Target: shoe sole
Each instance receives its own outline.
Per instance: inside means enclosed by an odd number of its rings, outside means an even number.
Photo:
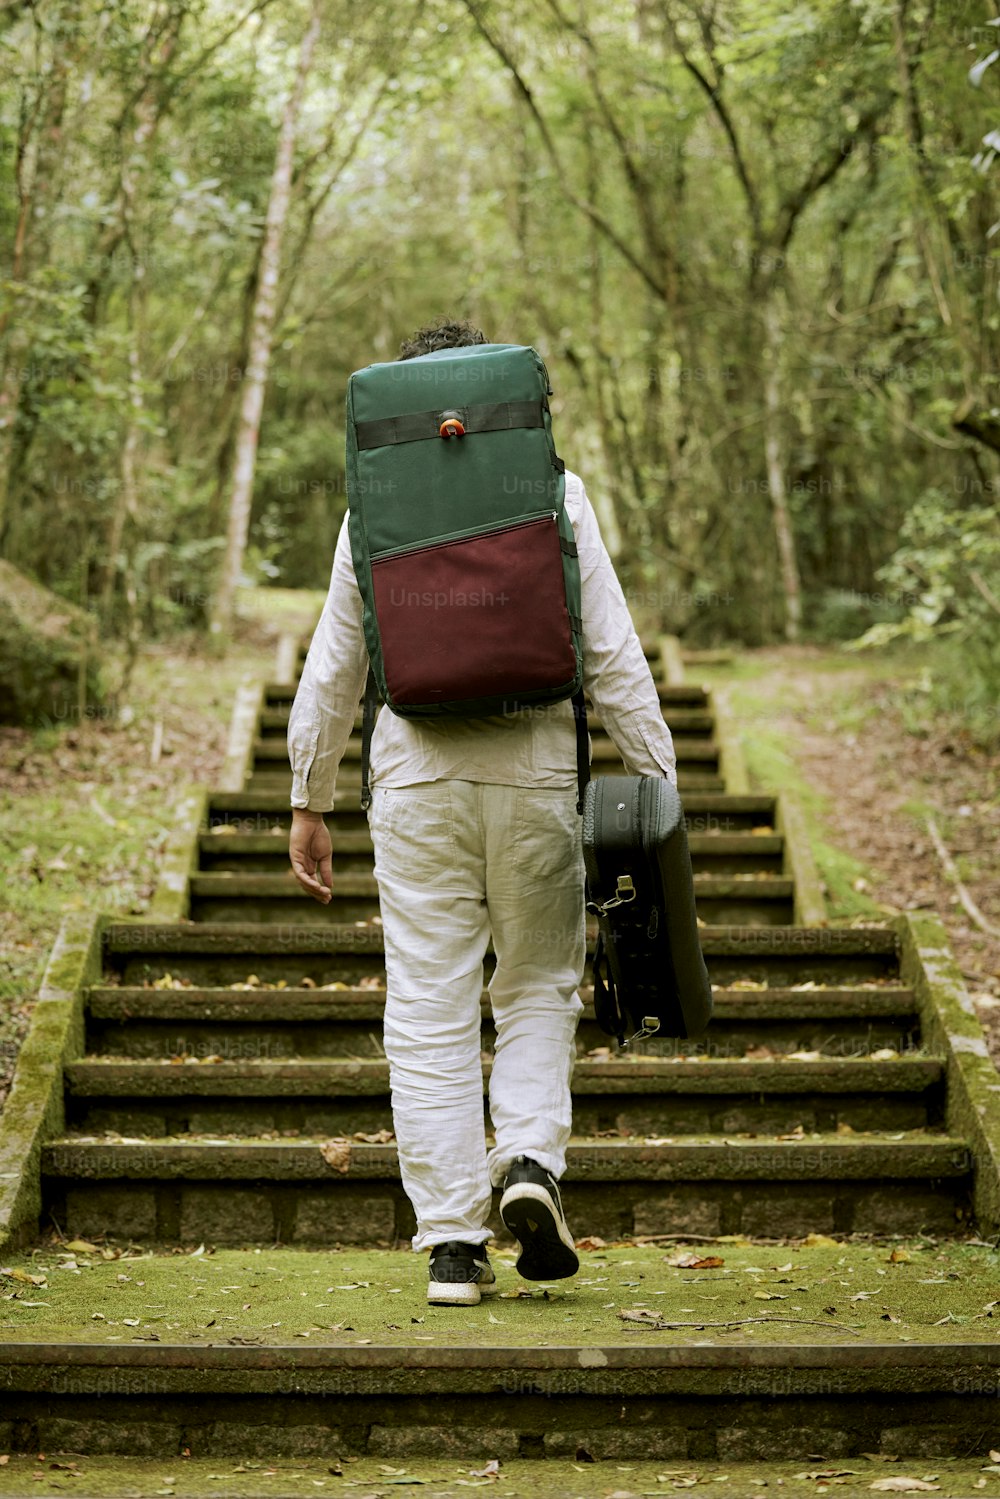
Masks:
[[[445,1283],[428,1287],[427,1297],[428,1305],[477,1305],[481,1299],[480,1287],[474,1281],[465,1283]]]
[[[477,1282],[434,1283],[428,1284],[427,1299],[429,1305],[477,1305],[483,1297],[497,1295],[499,1288],[496,1280],[486,1285],[481,1285]]]
[[[500,1218],[507,1229],[518,1241],[522,1250],[515,1267],[524,1279],[539,1281],[569,1278],[578,1272],[580,1262],[568,1230],[546,1188],[532,1183],[519,1183],[504,1192],[500,1205]]]

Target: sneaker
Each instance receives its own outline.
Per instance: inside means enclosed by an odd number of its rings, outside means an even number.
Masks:
[[[494,1273],[483,1245],[456,1241],[448,1241],[433,1247],[431,1251],[427,1299],[430,1304],[443,1305],[474,1305],[479,1303],[481,1296],[495,1294],[498,1290]]]
[[[557,1180],[530,1157],[520,1156],[514,1159],[505,1179],[499,1210],[502,1223],[518,1241],[521,1252],[515,1268],[525,1279],[539,1281],[567,1278],[579,1271],[579,1261],[572,1236],[566,1226]]]

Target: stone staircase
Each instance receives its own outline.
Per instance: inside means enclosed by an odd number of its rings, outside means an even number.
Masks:
[[[242,696],[224,787],[195,800],[151,920],[97,923],[86,942],[56,950],[42,998],[65,1008],[44,1125],[38,1124],[36,1217],[42,1232],[167,1249],[234,1246],[257,1251],[405,1248],[414,1221],[399,1184],[381,1028],[384,970],[370,840],[358,802],[357,731],[328,821],[334,840],[334,900],[324,909],[301,895],[287,868],[289,770],[283,741],[295,682],[283,677]],[[660,1236],[932,1235],[945,1239],[1000,1224],[995,1152],[983,1150],[989,1112],[975,1036],[961,1037],[946,959],[910,921],[829,928],[803,898],[809,863],[783,799],[748,792],[710,691],[679,680],[675,656],[654,646],[648,652],[677,749],[705,954],[717,1001],[710,1032],[698,1042],[648,1041],[622,1056],[596,1028],[587,973],[574,1079],[575,1128],[563,1196],[573,1230],[609,1241]],[[65,1417],[71,1394],[99,1395],[109,1367],[134,1371],[91,1409],[96,1445],[73,1450],[134,1451],[141,1426],[187,1411],[210,1452],[236,1450],[234,1433],[264,1419],[276,1451],[299,1451],[304,1422],[316,1451],[401,1451],[367,1445],[372,1423],[402,1421],[422,1451],[447,1452],[449,1423],[475,1434],[477,1400],[503,1389],[501,1423],[525,1433],[521,1456],[563,1450],[548,1433],[626,1422],[626,1445],[604,1442],[605,1455],[661,1457],[666,1449],[652,1428],[669,1412],[672,1455],[715,1451],[706,1428],[705,1402],[735,1431],[763,1421],[762,1455],[793,1415],[788,1457],[825,1450],[816,1426],[836,1428],[839,1453],[890,1444],[915,1393],[952,1421],[972,1452],[990,1443],[1000,1358],[895,1348],[807,1339],[783,1349],[711,1347],[711,1337],[668,1348],[541,1344],[545,1354],[470,1344],[466,1332],[446,1347],[347,1348],[104,1347],[74,1355],[68,1387],[65,1345],[7,1349],[13,1431],[33,1450],[45,1435],[36,1412]],[[593,725],[595,775],[618,769],[610,739]],[[981,1385],[956,1418],[955,1381],[972,1370]],[[360,1413],[339,1432],[326,1404],[333,1397]],[[196,1402],[212,1392],[224,1402],[217,1432]],[[483,993],[484,1081],[494,1033]],[[791,1396],[781,1416],[760,1414],[775,1392]],[[282,1446],[286,1406],[300,1425]],[[76,960],[79,983],[59,978]],[[22,1210],[22,1242],[35,1219]]]
[[[189,889],[189,923],[115,923],[104,934],[104,977],[87,995],[85,1052],[65,1070],[66,1132],[44,1149],[46,1206],[69,1235],[109,1231],[163,1243],[210,1237],[214,1243],[393,1243],[414,1231],[390,1142],[352,1139],[348,1171],[331,1171],[316,1146],[327,1137],[391,1134],[388,1071],[380,1041],[383,958],[370,840],[358,800],[359,724],[329,822],[335,849],[333,899],[324,909],[303,896],[287,868],[289,770],[284,737],[294,685],[271,682],[244,734],[252,748],[244,790],[211,796]],[[881,927],[838,929],[792,927],[795,891],[772,796],[730,795],[723,789],[711,696],[700,686],[667,681],[655,648],[650,653],[675,743],[696,878],[696,902],[718,1008],[708,1036],[697,1042],[647,1041],[635,1055],[615,1056],[593,1022],[588,988],[574,1081],[576,1137],[568,1156],[566,1208],[578,1230],[613,1237],[670,1230],[709,1233],[952,1231],[969,1217],[972,1158],[967,1142],[944,1128],[945,1060],[924,1045],[912,990],[900,979],[896,934]],[[594,774],[621,769],[609,737],[594,725]],[[484,995],[484,1053],[493,1034]]]

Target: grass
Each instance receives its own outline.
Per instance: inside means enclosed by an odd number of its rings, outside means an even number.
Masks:
[[[829,1460],[815,1457],[795,1462],[726,1462],[715,1458],[629,1462],[513,1459],[502,1462],[494,1476],[486,1477],[486,1462],[470,1453],[464,1460],[415,1457],[407,1461],[346,1457],[297,1457],[271,1461],[228,1457],[173,1456],[157,1458],[83,1457],[58,1469],[52,1456],[12,1455],[9,1467],[0,1468],[0,1496],[83,1494],[80,1481],[86,1482],[86,1499],[139,1499],[175,1495],[180,1499],[262,1499],[300,1499],[301,1495],[346,1494],[381,1499],[407,1492],[424,1492],[432,1499],[458,1499],[476,1487],[501,1499],[637,1499],[689,1491],[738,1499],[785,1493],[789,1498],[831,1491],[821,1475],[828,1469],[839,1496],[869,1496],[873,1480],[901,1474],[932,1481],[938,1499],[968,1499],[971,1494],[997,1492],[996,1466],[987,1459],[919,1458],[898,1462],[871,1456]]]
[[[917,1238],[851,1243],[813,1234],[806,1242],[756,1245],[738,1236],[698,1252],[722,1260],[716,1267],[684,1269],[667,1264],[676,1247],[628,1244],[583,1252],[579,1276],[544,1287],[522,1281],[514,1269],[514,1250],[492,1252],[502,1294],[473,1309],[426,1305],[427,1256],[391,1250],[222,1249],[184,1253],[128,1251],[128,1257],[104,1259],[99,1247],[70,1251],[40,1250],[7,1258],[4,1268],[46,1277],[40,1286],[0,1275],[0,1332],[4,1338],[125,1344],[155,1334],[163,1343],[210,1343],[235,1337],[259,1339],[266,1343],[429,1345],[438,1342],[485,1346],[688,1342],[707,1323],[753,1318],[747,1325],[706,1328],[706,1335],[719,1344],[883,1342],[997,1340],[1000,1253],[982,1244]],[[653,1329],[619,1318],[619,1310],[639,1310],[688,1325],[675,1329]]]
[[[0,729],[0,876],[6,896],[0,919],[0,1062],[10,1067],[50,948],[63,914],[95,905],[118,916],[143,913],[158,882],[158,856],[170,828],[174,807],[192,783],[209,783],[222,764],[235,691],[243,680],[268,675],[277,636],[261,628],[250,602],[239,639],[222,660],[210,659],[194,637],[146,645],[137,663],[124,712],[117,717],[95,714],[78,723],[66,722],[28,730]],[[162,754],[154,766],[151,745],[162,728]]]

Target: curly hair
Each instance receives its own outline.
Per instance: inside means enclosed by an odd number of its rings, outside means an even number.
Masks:
[[[450,321],[442,318],[419,329],[401,343],[398,360],[406,360],[447,348],[470,346],[489,342],[485,334],[470,322]]]

